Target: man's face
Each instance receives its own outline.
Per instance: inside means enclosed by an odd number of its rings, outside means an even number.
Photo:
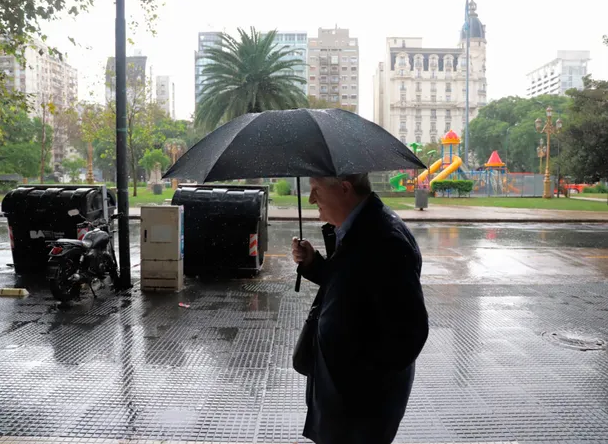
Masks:
[[[351,190],[349,186],[344,182],[333,181],[315,178],[310,178],[310,184],[311,188],[309,200],[310,204],[317,204],[320,215],[320,220],[339,227],[348,215],[347,203],[348,199],[348,194]]]

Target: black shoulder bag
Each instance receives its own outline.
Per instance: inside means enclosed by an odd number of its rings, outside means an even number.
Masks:
[[[299,373],[305,376],[310,376],[313,371],[317,341],[318,321],[321,309],[321,293],[320,291],[313,303],[308,316],[305,322],[295,347],[292,360],[294,369]]]

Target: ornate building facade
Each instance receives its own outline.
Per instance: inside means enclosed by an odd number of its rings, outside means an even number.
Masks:
[[[463,27],[458,48],[423,48],[422,38],[394,37],[387,38],[385,60],[379,63],[374,79],[374,122],[378,124],[405,143],[438,143],[441,135],[451,130],[463,134],[466,120],[465,110],[466,92],[466,32]],[[471,0],[469,5],[470,17],[470,60],[469,119],[471,120],[477,115],[479,108],[487,104],[486,71],[486,31],[478,16],[476,3]]]

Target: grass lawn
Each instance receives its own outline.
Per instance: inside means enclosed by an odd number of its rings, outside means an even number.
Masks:
[[[143,187],[138,187],[137,192],[137,196],[133,198],[133,189],[131,186],[129,189],[129,206],[135,207],[144,205],[163,204],[166,199],[172,199],[174,192],[174,190],[170,188],[163,188],[163,194],[159,195],[155,195],[152,191],[147,189],[144,185]]]
[[[384,203],[395,210],[401,210],[414,209],[410,205],[414,203],[414,198],[396,198],[383,198]],[[279,196],[273,193],[271,196],[272,202],[269,203],[273,206],[286,207],[297,206],[297,196]],[[316,205],[310,205],[308,202],[308,197],[302,197],[302,209],[317,209]]]
[[[605,201],[594,202],[582,200],[563,198],[555,198],[548,200],[540,198],[497,197],[461,198],[448,198],[436,197],[429,200],[429,204],[463,206],[475,206],[498,207],[515,208],[538,209],[561,210],[590,211],[608,211],[608,206]]]

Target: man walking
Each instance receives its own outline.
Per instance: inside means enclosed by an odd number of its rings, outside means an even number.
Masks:
[[[331,253],[334,245],[328,245],[328,257],[324,258],[308,241],[294,239],[292,245],[293,257],[303,277],[320,286],[315,305],[318,304],[310,369],[307,373],[307,397],[308,412],[303,435],[318,444],[388,444],[393,441],[405,412],[414,379],[415,361],[426,341],[428,334],[428,319],[420,282],[421,256],[415,239],[401,219],[372,192],[367,173],[339,178],[311,178],[310,203],[318,206],[321,219],[335,227],[335,252]]]

